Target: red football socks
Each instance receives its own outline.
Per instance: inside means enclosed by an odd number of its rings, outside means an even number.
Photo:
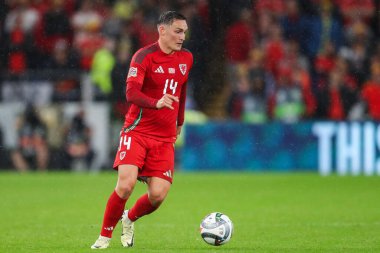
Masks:
[[[158,207],[159,206],[154,207],[149,200],[148,195],[149,194],[145,194],[138,199],[134,205],[128,212],[128,218],[132,221],[134,222],[135,221],[141,217],[145,215],[149,214],[156,210]]]
[[[101,235],[107,237],[111,238],[112,236],[113,231],[116,225],[120,219],[123,213],[127,199],[123,199],[118,196],[115,190],[111,195],[107,203],[106,208],[104,215],[102,228],[101,231]]]

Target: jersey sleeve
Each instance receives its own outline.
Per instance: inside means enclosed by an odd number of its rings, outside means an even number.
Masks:
[[[143,85],[136,82],[128,81],[127,83],[126,96],[127,102],[131,103],[143,108],[156,108],[156,105],[159,99],[155,99],[148,96],[141,91],[142,86]]]
[[[126,83],[131,82],[140,83],[138,84],[143,84],[146,73],[147,67],[147,61],[145,60],[140,62],[136,61],[136,54],[132,59],[128,73],[127,80],[126,78]]]

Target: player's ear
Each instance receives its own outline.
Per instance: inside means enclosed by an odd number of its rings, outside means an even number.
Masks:
[[[161,24],[157,26],[158,32],[161,36],[162,35],[165,33],[165,26],[162,24]]]

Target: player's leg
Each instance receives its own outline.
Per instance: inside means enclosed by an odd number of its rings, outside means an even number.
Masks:
[[[147,179],[148,189],[148,193],[143,195],[139,198],[131,209],[124,212],[122,219],[122,231],[121,242],[124,247],[132,247],[134,242],[134,222],[138,219],[142,217],[155,211],[159,207],[166,197],[170,189],[171,183],[164,179],[156,177],[151,177]]]
[[[140,178],[145,179],[148,185],[148,193],[139,198],[131,209],[124,212],[122,220],[122,232],[121,241],[124,247],[130,247],[133,245],[134,233],[134,221],[135,221],[143,216],[151,213],[155,211],[165,199],[170,188],[174,171],[174,148],[173,143],[162,142],[148,138],[143,138],[148,147],[144,165],[138,175]]]
[[[131,194],[134,188],[137,179],[138,171],[138,167],[134,165],[118,165],[118,179],[116,187],[114,191],[109,198],[104,215],[100,236],[95,243],[91,248],[95,249],[102,248],[107,248],[109,244],[114,229],[116,225],[122,216],[125,206],[127,200]]]
[[[171,183],[164,179],[156,177],[151,177],[147,179],[148,189],[148,193],[140,197],[132,208],[128,211],[128,217],[131,221],[135,221],[139,218],[143,216],[151,213],[159,207],[166,197],[170,189]]]

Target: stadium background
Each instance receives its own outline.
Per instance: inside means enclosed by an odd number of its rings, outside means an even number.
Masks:
[[[79,170],[89,168],[95,171],[108,168],[112,161],[124,112],[125,76],[131,56],[136,49],[156,40],[155,21],[162,10],[173,9],[183,12],[188,18],[190,29],[185,46],[193,52],[196,60],[190,77],[187,107],[187,126],[185,138],[177,144],[178,155],[177,168],[244,169],[322,170],[373,174],[380,171],[378,157],[380,142],[376,121],[380,119],[380,96],[379,5],[377,1],[330,0],[300,1],[185,1],[126,1],[122,0],[76,1],[10,0],[1,2],[0,28],[1,114],[1,168],[13,168],[12,152],[18,149],[20,130],[25,109],[34,106],[46,128],[45,136],[49,152],[48,169],[68,169],[74,165],[64,163],[70,143],[71,121],[80,114],[86,128],[84,140],[91,154],[85,166],[76,165]],[[326,137],[332,152],[330,166],[323,165],[321,151],[324,139],[314,133],[312,124],[319,121],[330,121],[340,129]],[[269,159],[276,148],[278,154]],[[357,125],[351,126],[351,122],[362,122]],[[203,159],[196,159],[198,151]],[[220,124],[215,129],[213,123]]]
[[[380,132],[375,121],[380,119],[379,95],[380,84],[379,17],[379,1],[328,0],[314,1],[197,1],[126,1],[122,0],[84,1],[45,1],[11,0],[1,2],[0,28],[1,114],[1,168],[13,168],[13,151],[19,149],[20,134],[26,109],[34,106],[44,125],[48,152],[48,169],[68,169],[74,165],[65,163],[72,136],[71,121],[80,114],[86,129],[78,139],[86,143],[91,154],[84,165],[76,164],[77,169],[98,171],[110,167],[118,142],[118,134],[124,115],[125,74],[132,54],[137,49],[156,40],[155,21],[162,10],[177,9],[187,15],[190,30],[185,46],[193,52],[196,60],[190,77],[187,107],[187,124],[184,138],[177,145],[178,156],[177,167],[182,169],[297,170],[319,170],[329,173],[337,169],[339,173],[372,174],[379,173]],[[320,133],[315,133],[313,123],[331,121],[337,129],[327,128]],[[327,148],[332,152],[330,156],[320,151]],[[202,159],[195,159],[198,153],[202,155]]]
[[[0,203],[0,252],[86,252],[98,235],[105,203],[115,184],[116,174],[110,169],[123,120],[125,93],[125,76],[131,56],[136,49],[156,40],[155,21],[161,11],[172,9],[180,11],[188,17],[189,31],[186,45],[194,54],[195,64],[190,76],[184,134],[177,144],[176,173],[172,191],[159,211],[140,220],[136,226],[136,242],[133,250],[137,252],[321,252],[380,252],[380,203],[379,198],[380,174],[380,54],[378,40],[380,33],[380,1],[364,0],[256,0],[141,0],[0,0],[0,191],[2,199]],[[198,231],[200,220],[213,210],[225,213],[234,221],[235,229],[232,241],[218,249],[203,243]],[[16,167],[17,154],[27,155],[31,164],[29,173],[21,166]],[[140,194],[146,191],[145,185],[138,184],[126,207],[132,205]],[[37,135],[38,150],[30,146],[30,135],[33,131]],[[124,252],[116,238],[108,251]],[[35,159],[36,152],[42,156],[40,163]]]

